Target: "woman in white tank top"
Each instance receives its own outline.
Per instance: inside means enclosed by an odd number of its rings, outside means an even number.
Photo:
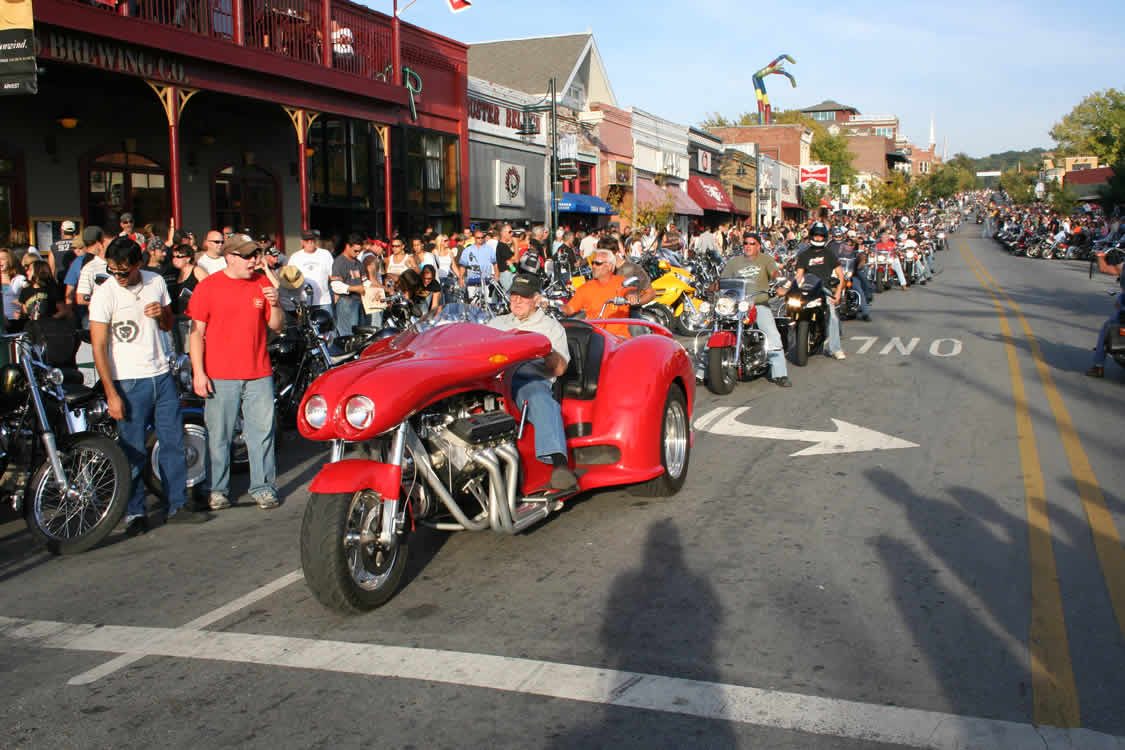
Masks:
[[[409,257],[405,251],[403,242],[399,239],[394,239],[391,244],[392,254],[388,257],[387,262],[386,273],[398,276],[409,267],[407,260]]]

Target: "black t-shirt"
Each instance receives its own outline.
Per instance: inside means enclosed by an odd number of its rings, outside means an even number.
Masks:
[[[507,270],[515,253],[511,247],[506,243],[498,242],[496,249],[496,261],[500,272]]]
[[[832,277],[834,270],[840,266],[837,256],[826,247],[820,248],[809,246],[797,256],[796,269],[803,269],[807,273],[812,273],[819,277],[826,285]]]
[[[58,306],[63,300],[63,296],[56,284],[50,283],[42,287],[25,286],[20,292],[19,301],[25,307],[27,319],[43,319],[52,317],[58,312]]]

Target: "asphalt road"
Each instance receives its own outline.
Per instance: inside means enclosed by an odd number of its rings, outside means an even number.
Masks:
[[[248,499],[198,528],[160,528],[131,541],[116,534],[102,549],[62,560],[38,552],[18,519],[0,526],[0,745],[7,747],[509,747],[514,748],[647,747],[786,748],[1125,746],[1125,472],[1118,445],[1125,413],[1125,373],[1110,363],[1104,382],[1084,377],[1096,332],[1111,308],[1109,277],[1090,281],[1084,264],[1011,258],[967,224],[938,259],[941,274],[929,286],[878,295],[871,322],[844,323],[845,362],[820,357],[791,372],[791,390],[753,381],[720,398],[701,388],[695,417],[741,435],[697,431],[687,485],[674,499],[640,500],[620,492],[596,492],[521,537],[421,532],[413,539],[407,584],[389,604],[366,616],[342,617],[320,607],[299,579],[298,531],[308,484],[327,452],[294,436],[283,445],[282,508],[260,512]],[[917,445],[905,448],[869,434],[862,452],[824,455],[843,439],[765,429],[833,433],[836,419]]]

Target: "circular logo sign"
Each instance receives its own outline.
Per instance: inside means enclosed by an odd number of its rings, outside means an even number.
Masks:
[[[504,190],[509,200],[514,200],[519,196],[521,184],[519,170],[514,166],[507,168],[504,179]]]

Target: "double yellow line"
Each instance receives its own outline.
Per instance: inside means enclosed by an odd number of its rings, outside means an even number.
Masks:
[[[1080,727],[1079,702],[1067,640],[1064,611],[1055,561],[1046,495],[1025,387],[1010,325],[1002,297],[1018,318],[1048,400],[1092,534],[1095,548],[1119,627],[1125,638],[1125,550],[1077,432],[1042,355],[1041,347],[1020,308],[987,271],[961,239],[957,245],[982,286],[992,298],[1003,332],[1017,417],[1017,435],[1025,488],[1032,584],[1031,625],[1029,643],[1033,687],[1034,721],[1037,725]]]

